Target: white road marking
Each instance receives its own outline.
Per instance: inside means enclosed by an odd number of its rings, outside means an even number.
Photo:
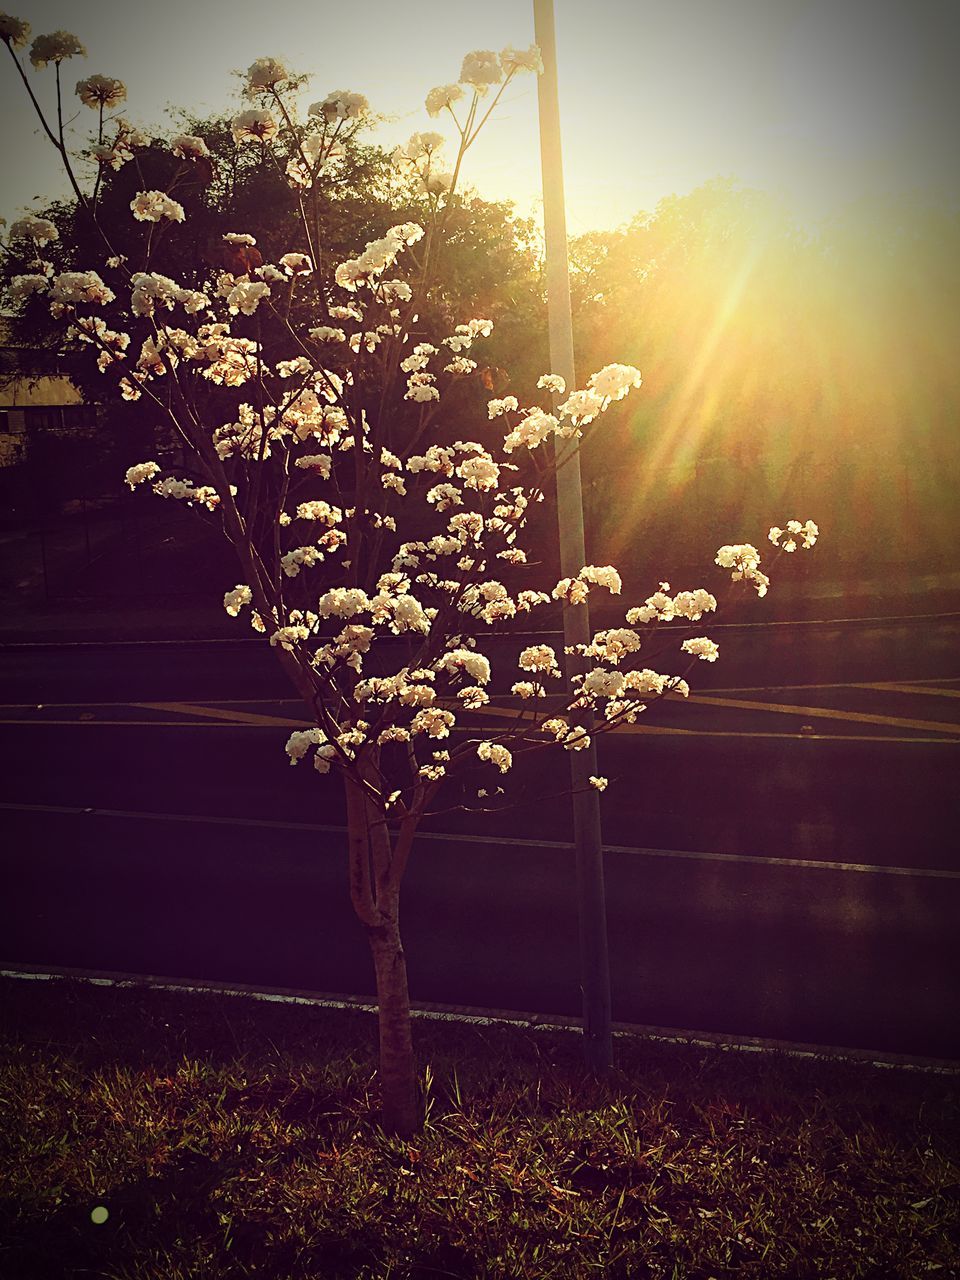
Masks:
[[[705,694],[691,694],[689,699],[691,703],[786,714],[790,714],[813,718],[833,719],[899,728],[917,729],[928,732],[956,733],[960,726],[950,722],[932,721],[842,710],[835,708],[765,702]]]
[[[884,683],[863,683],[849,686],[849,687],[884,692],[891,692],[902,693],[911,695],[918,694],[952,698],[960,698],[960,690],[942,688],[934,684]]]
[[[311,728],[312,722],[307,721],[291,721],[285,718],[233,710],[226,710],[219,707],[189,702],[143,702],[128,704],[134,707],[141,709],[187,715],[195,715],[237,724],[260,726]]]
[[[303,989],[279,988],[103,970],[20,966],[8,961],[0,971],[0,978],[27,981],[55,981],[66,978],[93,986],[145,988],[196,995],[212,994],[275,1003],[377,1013],[377,1006],[365,998],[342,993],[320,993]],[[853,1048],[613,1021],[613,1037],[694,1046],[728,1052],[771,1053],[788,1057],[838,1060],[876,1067],[945,1075],[960,1075],[960,1066],[948,1059],[939,1059]],[[578,1033],[583,1029],[582,1021],[565,1016],[416,1001],[411,1003],[411,1017],[487,1026],[505,1024],[545,1033],[564,1031]]]
[[[604,852],[663,859],[754,865],[758,866],[901,876],[934,879],[960,880],[960,872],[947,869],[905,867],[711,852],[667,850],[604,844]],[[103,808],[0,802],[0,810],[161,822],[262,828],[345,835],[347,828],[341,825],[308,823],[286,820],[119,810]],[[415,839],[437,842],[554,849],[568,851],[574,849],[571,842],[523,838],[512,836],[481,836],[458,833],[421,832]]]

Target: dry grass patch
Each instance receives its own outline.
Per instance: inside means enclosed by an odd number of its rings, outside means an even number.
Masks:
[[[420,1022],[416,1032],[425,1081],[423,1133],[413,1144],[390,1139],[376,1125],[375,1020],[360,1012],[261,1003],[239,998],[8,980],[0,983],[3,1011],[0,1050],[0,1276],[20,1280],[151,1280],[481,1277],[757,1278],[911,1280],[960,1276],[960,1144],[957,1078],[880,1070],[872,1067],[620,1040],[613,1077],[597,1083],[580,1070],[577,1037],[544,1031]],[[105,1223],[90,1220],[97,1205],[109,1211]]]

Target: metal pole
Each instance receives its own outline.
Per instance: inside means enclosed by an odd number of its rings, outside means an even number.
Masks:
[[[593,712],[583,714],[580,723],[591,736],[589,749],[570,753],[577,880],[584,1029],[584,1054],[588,1066],[601,1073],[610,1067],[612,1059],[610,988],[599,793],[589,785],[589,777],[598,773],[593,733]],[[551,372],[563,376],[569,393],[576,389],[569,280],[557,80],[556,48],[553,0],[534,0],[535,39],[540,49],[544,67],[538,86]],[[585,564],[585,552],[579,454],[575,441],[564,442],[564,465],[556,471],[561,573],[574,578]],[[591,637],[588,609],[585,605],[563,607],[565,645],[589,644]],[[568,680],[583,662],[570,655],[567,661]]]

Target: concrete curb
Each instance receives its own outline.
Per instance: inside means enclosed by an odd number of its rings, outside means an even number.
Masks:
[[[0,651],[10,650],[98,648],[133,648],[157,646],[239,645],[243,646],[264,645],[264,638],[256,635],[220,636],[187,636],[148,638],[128,635],[96,636],[79,638],[75,635],[56,639],[46,638],[49,633],[35,633],[45,638],[22,638],[6,639],[4,631],[0,628]],[[840,626],[891,626],[960,620],[960,610],[919,613],[841,616],[833,618],[814,618],[754,620],[731,622],[715,622],[707,624],[712,631],[744,631],[762,629],[830,628]],[[555,628],[533,631],[511,631],[495,638],[512,639],[560,637],[563,633]],[[602,623],[595,619],[593,629],[601,629]],[[5,634],[18,636],[12,631]]]
[[[613,1022],[614,1035],[619,1038],[706,1048],[721,1052],[756,1053],[806,1059],[842,1062],[887,1070],[902,1070],[948,1076],[960,1076],[960,1061],[884,1053],[839,1046],[829,1046],[693,1030]],[[220,995],[261,1001],[375,1013],[377,1007],[366,998],[340,993],[322,993],[290,988],[257,987],[250,984],[220,984],[207,981],[115,972],[19,965],[0,961],[0,979],[28,981],[68,980],[94,985],[133,989],[153,989],[199,995]],[[488,1025],[504,1025],[542,1032],[581,1032],[582,1022],[563,1017],[510,1010],[496,1010],[422,1002],[412,1003],[413,1017]]]

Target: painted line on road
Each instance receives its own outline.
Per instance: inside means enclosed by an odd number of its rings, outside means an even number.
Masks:
[[[852,688],[869,688],[881,691],[907,684],[916,688],[917,692],[927,692],[926,686],[936,686],[960,683],[960,676],[955,677],[922,677],[903,682],[877,682],[870,684],[855,681],[803,683],[792,684],[780,683],[763,686],[733,686],[712,688],[704,692],[718,695],[746,693],[782,692],[800,690],[844,690]]]
[[[72,640],[0,640],[0,652],[51,649],[99,649],[169,647],[190,648],[223,645],[244,646],[263,645],[263,641],[251,636],[220,637],[169,638],[123,638]],[[960,620],[960,610],[923,613],[784,620],[715,621],[711,625],[713,629],[744,630],[798,628],[827,628],[837,626],[875,626]],[[542,641],[562,637],[563,631],[546,629],[535,632],[515,632],[495,638],[507,640],[531,638]]]
[[[604,852],[664,859],[755,865],[866,874],[877,874],[928,879],[960,880],[960,871],[936,868],[917,868],[782,857],[681,850],[668,850],[604,844]],[[303,831],[325,834],[345,835],[348,829],[343,825],[310,823],[288,820],[121,810],[103,808],[0,802],[0,811],[44,813],[65,816],[89,816],[113,819]],[[421,832],[417,833],[415,840],[504,847],[539,848],[573,851],[572,842],[523,838],[512,836],[482,836],[459,833]]]
[[[880,725],[890,727],[956,734],[960,729],[960,725],[948,722],[932,721],[811,706],[775,703],[690,693],[689,702],[713,706],[801,715],[809,717]]]
[[[77,719],[69,720],[41,719],[8,719],[0,718],[0,726],[6,725],[21,727],[60,727],[97,728],[101,727],[194,728],[263,728],[272,726],[262,725],[245,725],[231,721],[187,720],[144,720],[126,719],[110,720],[93,718],[88,720]],[[301,722],[281,722],[291,728],[303,727]]]
[[[960,691],[946,690],[939,686],[960,683],[960,676],[952,677],[921,677],[906,681],[890,682],[826,682],[787,684],[782,683],[760,686],[732,686],[714,687],[704,691],[704,696],[710,697],[741,693],[790,692],[800,690],[828,690],[865,689],[883,692],[888,690],[924,693],[942,693],[948,696],[960,696]],[[196,704],[189,699],[182,698],[170,703],[139,703],[128,700],[112,701],[63,701],[0,703],[0,711],[9,710],[87,708],[112,708],[134,706],[172,705],[192,707]],[[302,705],[302,699],[297,697],[244,697],[240,698],[217,698],[214,703],[217,707],[268,705],[273,706]]]
[[[225,709],[219,707],[187,702],[141,702],[128,704],[139,709],[151,710],[186,715],[196,715],[216,720],[228,721],[233,724],[310,728],[313,722],[301,721],[291,721],[285,718]]]
[[[304,989],[269,987],[113,971],[26,965],[7,960],[0,962],[0,979],[42,982],[68,980],[95,986],[150,989],[196,995],[218,995],[267,1002],[376,1014],[379,1007],[368,998],[341,993],[321,993]],[[960,1064],[951,1059],[925,1057],[846,1047],[614,1021],[611,1028],[615,1037],[713,1049],[722,1052],[766,1053],[798,1058],[841,1061],[883,1069],[900,1069],[940,1075],[960,1075]],[[583,1020],[556,1015],[429,1002],[411,1001],[412,1017],[487,1026],[505,1024],[538,1033],[583,1033]]]
[[[892,683],[884,682],[882,683],[866,683],[854,684],[848,687],[883,692],[894,692],[912,695],[919,694],[951,698],[960,698],[960,690],[943,688],[933,684]]]
[[[929,737],[914,735],[909,737],[880,734],[858,734],[762,731],[758,730],[707,730],[635,724],[620,726],[614,733],[617,739],[625,735],[678,736],[691,738],[754,739],[813,743],[864,743],[935,745],[960,746],[960,737],[941,736]],[[251,722],[236,720],[232,717],[199,720],[179,719],[174,720],[98,719],[11,719],[0,717],[0,726],[36,728],[57,727],[75,728],[132,727],[141,728],[262,729],[283,727],[291,730],[312,727],[309,722],[268,717],[256,718]],[[452,731],[458,733],[471,731],[459,726]],[[495,713],[496,709],[486,707],[483,714]],[[957,731],[958,726],[948,726],[946,733]],[[473,727],[479,730],[485,726],[479,723]]]
[[[945,737],[925,738],[878,735],[851,735],[747,730],[711,730],[699,728],[684,728],[640,723],[622,724],[612,732],[618,735],[677,735],[697,737],[738,738],[754,738],[832,742],[842,741],[907,743],[913,742],[957,744],[960,740],[957,736],[945,736],[960,733],[960,725],[941,722],[914,721],[782,704],[723,698],[706,695],[690,694],[686,702],[790,713],[805,713],[815,717],[860,721],[894,727],[924,727],[933,729]],[[483,709],[480,715],[498,717],[516,717],[516,710],[487,705]]]

